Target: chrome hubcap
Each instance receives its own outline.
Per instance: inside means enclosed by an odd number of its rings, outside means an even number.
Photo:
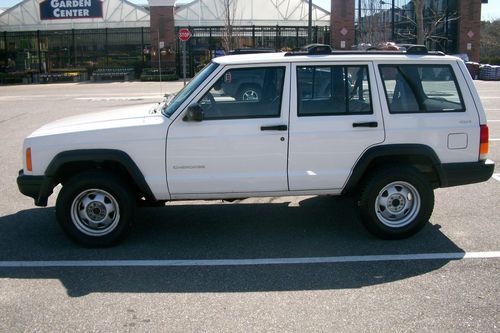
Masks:
[[[80,231],[87,235],[94,236],[103,236],[113,231],[118,224],[120,217],[118,204],[115,198],[108,192],[98,189],[91,189],[80,193],[73,201],[71,207],[71,217],[74,224]]]
[[[377,216],[382,223],[389,227],[398,228],[406,226],[412,222],[420,210],[421,200],[418,191],[409,183],[400,181],[391,183],[383,188],[379,193],[375,202],[375,209]]]

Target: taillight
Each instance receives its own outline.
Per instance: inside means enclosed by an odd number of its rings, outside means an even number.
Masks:
[[[489,149],[489,130],[487,125],[480,125],[480,143],[479,156],[479,160],[486,160]]]
[[[28,171],[32,171],[32,167],[31,152],[31,148],[27,148],[26,151],[26,168]]]

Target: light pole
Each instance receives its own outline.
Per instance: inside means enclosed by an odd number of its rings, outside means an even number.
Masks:
[[[312,0],[309,0],[308,5],[308,44],[311,44],[312,42]]]

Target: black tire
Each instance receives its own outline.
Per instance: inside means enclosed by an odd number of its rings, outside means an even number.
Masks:
[[[408,166],[396,167],[380,168],[371,175],[361,193],[359,203],[363,223],[370,232],[376,236],[385,239],[399,239],[406,238],[416,233],[428,222],[434,208],[434,194],[431,185],[425,176],[414,168]]]
[[[239,89],[237,96],[238,100],[246,101],[260,101],[262,97],[262,91],[260,87],[256,85],[245,85]]]
[[[116,244],[128,235],[135,215],[136,203],[133,195],[126,183],[118,177],[106,172],[92,171],[79,174],[65,183],[58,196],[56,204],[56,216],[61,227],[72,240],[85,246],[96,247],[110,246]]]

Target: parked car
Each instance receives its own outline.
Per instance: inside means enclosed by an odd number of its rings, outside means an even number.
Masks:
[[[61,227],[73,240],[86,245],[108,245],[120,241],[130,231],[137,205],[158,205],[170,200],[225,199],[265,196],[320,195],[353,195],[357,200],[363,223],[376,236],[393,239],[408,237],[422,228],[430,218],[434,205],[434,189],[486,181],[493,173],[494,163],[488,159],[488,127],[483,107],[463,60],[438,53],[423,52],[421,46],[414,55],[411,47],[405,52],[366,52],[346,51],[315,54],[314,48],[307,52],[299,52],[239,55],[216,58],[173,98],[158,105],[69,118],[43,126],[25,139],[23,149],[23,167],[17,179],[20,192],[33,198],[37,206],[45,206],[55,186],[62,183],[56,204],[56,214]]]

